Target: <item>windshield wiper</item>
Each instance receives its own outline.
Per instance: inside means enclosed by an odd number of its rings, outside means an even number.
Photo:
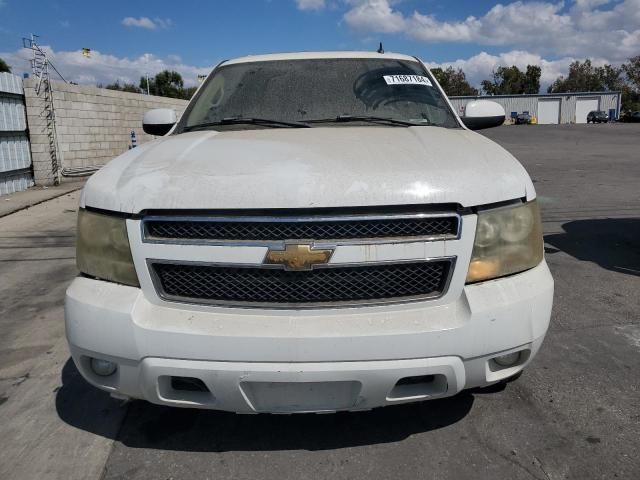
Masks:
[[[371,116],[351,115],[340,115],[333,118],[310,120],[306,120],[306,123],[332,123],[361,122],[384,123],[400,126],[415,126],[426,125],[426,123],[422,124],[386,117]]]
[[[184,127],[183,132],[223,125],[228,125],[249,124],[272,127],[276,128],[280,127],[301,128],[311,128],[311,126],[303,122],[285,121],[270,119],[247,117],[227,117],[219,121],[203,123]]]

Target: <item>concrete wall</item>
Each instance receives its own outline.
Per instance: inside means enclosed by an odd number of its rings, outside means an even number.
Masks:
[[[131,129],[136,132],[138,145],[154,138],[142,132],[142,118],[145,111],[155,108],[173,108],[180,117],[188,102],[182,100],[116,91],[85,86],[72,85],[61,82],[52,82],[58,142],[58,159],[64,170],[103,165],[129,148]],[[38,97],[35,92],[35,80],[24,80],[24,89],[35,181],[37,185],[49,185],[54,182],[44,111],[45,106],[43,92]]]

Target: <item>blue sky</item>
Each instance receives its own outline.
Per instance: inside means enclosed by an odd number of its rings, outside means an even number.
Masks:
[[[145,71],[153,73],[166,67],[180,70],[188,83],[194,83],[198,73],[204,73],[220,60],[244,54],[304,50],[375,50],[380,40],[388,50],[414,54],[433,65],[450,64],[463,68],[474,83],[486,78],[497,65],[537,63],[543,67],[543,81],[550,81],[565,70],[573,59],[594,58],[596,62],[620,63],[630,56],[640,54],[640,0],[581,0],[522,2],[479,0],[283,0],[152,1],[144,2],[119,1],[93,2],[74,0],[0,0],[0,56],[7,59],[17,74],[27,69],[21,38],[33,32],[39,34],[41,44],[47,46],[57,67],[70,78],[81,83],[104,83],[115,80],[134,81]],[[86,59],[79,54],[82,47],[93,49],[92,58]]]

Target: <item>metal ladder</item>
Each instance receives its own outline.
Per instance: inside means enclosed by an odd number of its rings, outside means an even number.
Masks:
[[[59,185],[61,180],[62,166],[58,154],[59,149],[57,136],[54,97],[53,89],[49,74],[49,66],[51,66],[62,79],[66,82],[64,78],[51,63],[46,54],[37,43],[37,36],[32,34],[30,39],[23,38],[23,47],[32,50],[33,54],[31,61],[31,65],[33,76],[36,81],[35,92],[38,97],[43,93],[44,107],[40,114],[40,116],[45,118],[46,126],[46,132],[48,140],[48,149],[51,165],[51,171],[54,185]]]

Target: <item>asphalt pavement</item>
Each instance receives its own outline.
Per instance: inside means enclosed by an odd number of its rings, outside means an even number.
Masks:
[[[519,380],[506,386],[464,392],[453,398],[358,413],[283,416],[255,415],[247,416],[208,411],[170,409],[141,402],[122,403],[86,384],[72,364],[64,338],[62,301],[65,288],[75,275],[74,252],[75,217],[79,192],[70,193],[0,219],[0,479],[8,479],[299,479],[435,478],[440,479],[640,479],[640,175],[640,125],[523,126],[501,127],[483,132],[518,157],[534,179],[543,213],[547,259],[557,284],[551,327],[539,355]]]

